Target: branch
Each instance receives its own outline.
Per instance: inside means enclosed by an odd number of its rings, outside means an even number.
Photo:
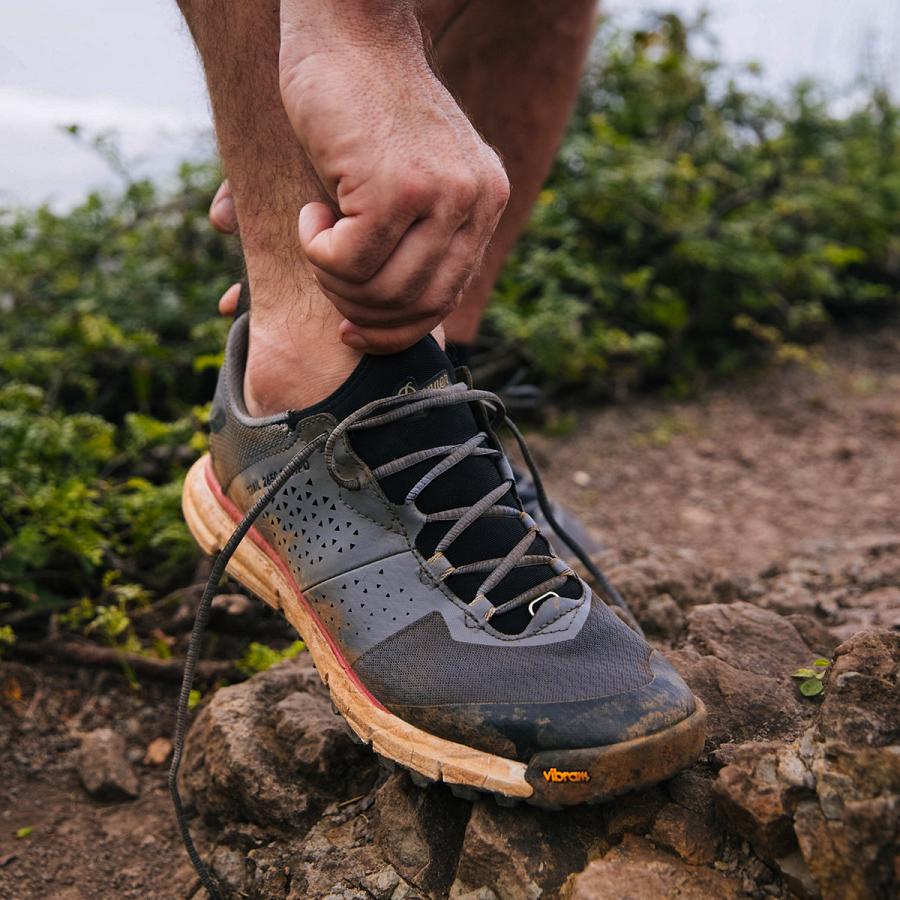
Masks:
[[[51,639],[30,643],[18,641],[7,651],[7,655],[42,660],[52,659],[62,662],[88,666],[120,669],[124,666],[130,667],[137,674],[169,681],[178,681],[182,680],[184,660],[180,659],[162,660],[87,643]],[[196,680],[211,682],[223,679],[243,680],[244,676],[236,670],[232,661],[207,660],[197,663]]]

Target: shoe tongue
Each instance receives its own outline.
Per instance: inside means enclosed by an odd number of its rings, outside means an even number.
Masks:
[[[304,412],[304,416],[326,411],[340,420],[374,400],[428,388],[445,388],[455,383],[453,363],[430,335],[401,353],[384,356],[365,356],[343,386],[324,402]],[[403,418],[386,425],[351,432],[348,437],[354,450],[372,469],[415,451],[461,444],[481,430],[468,404],[456,404]],[[415,500],[417,508],[425,513],[471,506],[503,482],[496,459],[472,455],[430,483]],[[503,556],[526,534],[521,519],[509,517],[480,518],[452,543],[446,555],[453,566]],[[496,606],[553,575],[546,565],[514,568],[488,596]],[[409,490],[440,460],[434,457],[378,482],[392,503],[402,504]],[[427,523],[416,538],[417,548],[427,559],[453,522]],[[487,573],[448,577],[446,584],[463,601],[470,602]],[[502,631],[518,632],[527,625],[530,616],[524,608],[493,619],[491,623]],[[531,548],[532,553],[548,553],[547,543],[539,536]],[[498,503],[517,506],[511,491]]]

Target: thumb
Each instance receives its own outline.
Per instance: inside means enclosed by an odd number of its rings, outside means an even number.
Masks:
[[[337,221],[336,215],[326,204],[319,202],[310,202],[303,206],[300,211],[298,224],[300,244],[303,250],[307,252],[312,241],[322,232],[333,227]]]

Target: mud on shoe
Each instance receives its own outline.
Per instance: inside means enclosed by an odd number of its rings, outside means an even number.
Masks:
[[[366,357],[336,394],[314,407],[259,419],[247,415],[242,390],[249,315],[241,315],[233,324],[211,414],[210,454],[193,465],[184,485],[183,509],[189,527],[204,551],[219,554],[205,597],[206,605],[224,568],[251,591],[283,613],[302,636],[336,706],[354,732],[378,754],[409,769],[418,783],[442,780],[459,789],[491,792],[507,803],[518,799],[550,808],[601,800],[669,777],[697,759],[704,740],[705,710],[667,661],[627,626],[551,548],[514,492],[512,473],[493,429],[505,416],[498,398],[458,380],[445,354],[430,337],[394,357]]]

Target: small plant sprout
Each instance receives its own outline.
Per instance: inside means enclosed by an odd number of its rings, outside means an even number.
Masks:
[[[817,658],[810,667],[801,668],[792,673],[792,678],[801,679],[799,686],[800,693],[805,697],[814,697],[822,694],[825,690],[824,679],[830,665],[830,661],[824,658]]]

